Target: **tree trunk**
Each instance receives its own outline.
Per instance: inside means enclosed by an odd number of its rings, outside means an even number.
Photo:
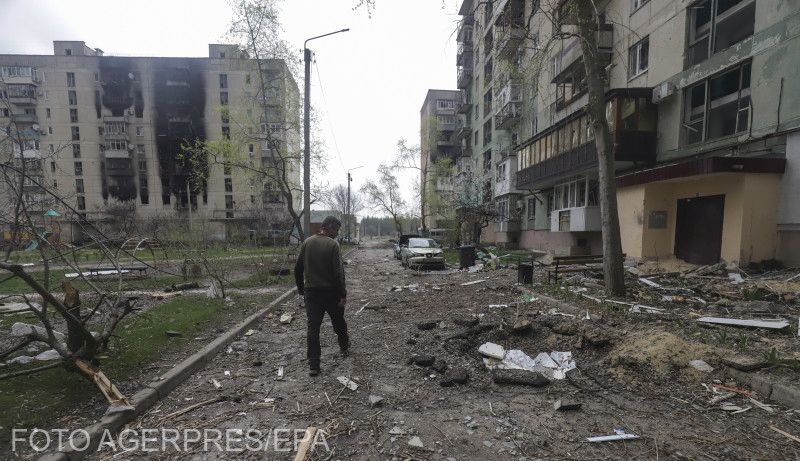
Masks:
[[[606,116],[605,85],[606,81],[605,70],[598,52],[598,30],[597,15],[591,0],[574,0],[577,7],[577,19],[588,88],[588,103],[586,107],[594,132],[598,161],[599,186],[602,234],[604,279],[607,290],[610,294],[620,296],[625,294],[624,273],[616,191],[614,154],[609,126]]]

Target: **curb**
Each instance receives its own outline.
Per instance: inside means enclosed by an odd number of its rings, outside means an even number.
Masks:
[[[89,437],[88,447],[81,451],[68,450],[46,454],[38,458],[38,461],[69,461],[80,460],[95,452],[105,431],[116,433],[126,424],[132,421],[149,409],[159,400],[165,397],[179,385],[204,366],[231,342],[264,316],[277,305],[284,301],[296,292],[296,288],[292,288],[275,299],[266,307],[256,312],[174,367],[131,397],[133,405],[133,410],[104,416],[96,423],[83,429]],[[76,437],[75,446],[84,446],[83,436],[80,440]]]
[[[788,407],[800,409],[800,388],[772,381],[765,375],[758,373],[753,373],[737,370],[731,367],[726,367],[726,375],[734,379],[740,384],[747,385],[760,395],[768,399]]]

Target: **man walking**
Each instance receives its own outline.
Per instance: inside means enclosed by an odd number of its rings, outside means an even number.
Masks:
[[[307,357],[310,369],[309,376],[319,375],[321,350],[320,341],[320,328],[326,311],[330,317],[333,328],[338,337],[338,341],[341,352],[346,355],[350,345],[344,314],[346,295],[345,276],[338,243],[335,240],[342,223],[333,216],[328,216],[323,220],[319,234],[307,238],[301,246],[295,268],[295,277],[298,293],[304,297],[307,316]]]

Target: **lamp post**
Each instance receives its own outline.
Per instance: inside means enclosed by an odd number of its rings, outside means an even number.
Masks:
[[[310,221],[310,121],[310,81],[311,71],[310,67],[311,61],[311,50],[307,48],[307,42],[334,34],[350,31],[348,28],[309,38],[304,43],[304,59],[305,71],[304,94],[304,165],[303,184],[304,214],[303,225],[304,235],[307,237],[311,230]]]
[[[350,233],[350,218],[351,212],[350,208],[351,198],[351,188],[350,184],[352,180],[350,172],[356,169],[362,168],[363,165],[347,170],[347,193],[346,208],[345,212],[346,226],[346,236],[349,242],[351,236]]]

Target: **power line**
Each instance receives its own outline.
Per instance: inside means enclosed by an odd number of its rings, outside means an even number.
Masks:
[[[330,114],[328,110],[328,105],[323,85],[322,86],[321,75],[318,68],[316,58],[313,62],[315,68],[318,81],[323,99],[324,106],[324,110],[329,127],[334,143],[334,145],[340,164],[343,173],[347,173],[338,147],[338,144]]]

